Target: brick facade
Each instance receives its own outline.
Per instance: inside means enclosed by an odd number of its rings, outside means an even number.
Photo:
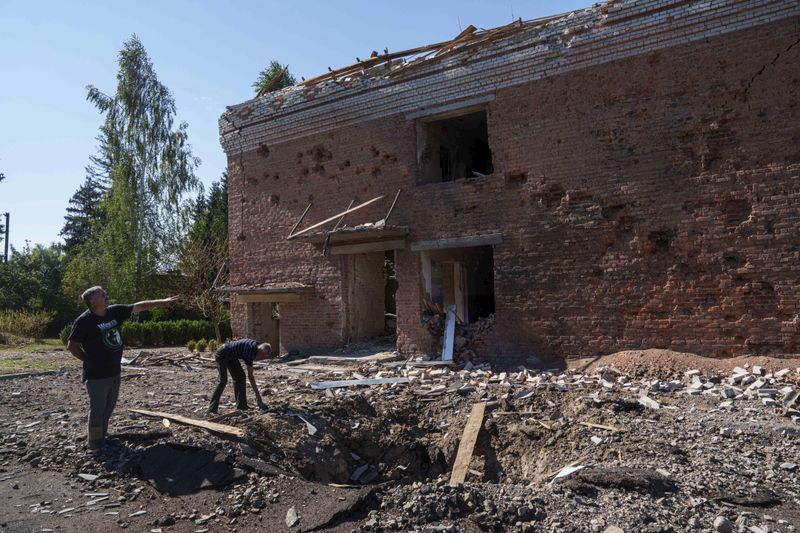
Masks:
[[[228,157],[231,283],[300,282],[314,287],[314,293],[281,305],[281,342],[286,349],[314,350],[342,345],[352,334],[347,311],[352,257],[322,254],[320,246],[285,239],[310,200],[314,204],[305,225],[342,211],[353,197],[362,202],[381,194],[389,197],[347,218],[352,224],[382,219],[397,188],[403,190],[390,222],[410,227],[409,242],[500,233],[504,239],[494,246],[495,322],[485,356],[588,356],[620,350],[661,347],[716,356],[800,353],[800,36],[800,7],[796,2],[742,1],[712,2],[665,0],[614,2],[523,31],[462,58],[418,67],[404,77],[284,91],[230,108],[219,122]],[[416,116],[427,109],[459,103],[485,106],[494,172],[488,177],[418,185]],[[427,351],[432,341],[420,320],[424,287],[419,255],[408,246],[395,252],[399,347]],[[248,332],[247,303],[233,303],[234,333]]]

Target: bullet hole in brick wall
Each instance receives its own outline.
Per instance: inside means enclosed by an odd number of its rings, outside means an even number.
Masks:
[[[325,173],[325,169],[324,165],[317,163],[311,169],[312,172],[318,174],[323,174]]]
[[[515,171],[510,173],[506,177],[506,183],[510,186],[519,186],[523,184],[527,181],[527,173],[523,171]]]
[[[356,167],[355,171],[354,171],[356,175],[363,173],[364,170],[363,167]]]
[[[257,150],[257,154],[263,158],[268,158],[270,154],[269,146],[265,143],[259,143]]]
[[[376,178],[381,174],[381,170],[380,167],[373,167],[370,172],[372,177],[375,178]]]
[[[720,208],[724,216],[726,224],[737,226],[746,221],[750,216],[752,208],[749,202],[744,199],[729,199],[722,202]]]
[[[309,174],[309,168],[306,166],[304,166],[301,170],[301,174],[305,176]]]
[[[559,206],[565,195],[565,190],[560,185],[552,184],[532,193],[531,200],[547,208],[553,208]]]
[[[622,211],[628,206],[624,203],[622,204],[607,205],[601,207],[601,214],[603,218],[608,220],[615,219],[619,216]]]
[[[318,163],[322,161],[328,160],[332,160],[332,152],[328,150],[322,145],[316,145],[307,151],[307,154],[311,156],[314,161]]]
[[[648,240],[652,246],[655,252],[668,252],[671,246],[671,242],[675,235],[675,231],[670,229],[666,229],[662,230],[652,231],[648,234]]]
[[[397,162],[397,158],[398,159],[396,155],[390,154],[386,153],[388,154],[383,154],[382,159],[387,162]]]
[[[280,199],[279,195],[277,195],[273,194],[269,196],[269,203],[272,205],[278,205],[280,201]]]
[[[275,180],[279,180],[280,177],[279,173],[275,173],[273,176],[274,181]]]
[[[739,268],[745,264],[745,260],[736,253],[734,252],[723,252],[723,259],[724,265],[728,268]]]
[[[493,173],[492,152],[488,142],[488,129],[485,109],[476,112],[435,120],[422,120],[417,122],[418,148],[418,160],[420,164],[419,183],[428,183],[443,182],[485,175]]]
[[[765,222],[765,232],[770,235],[774,235],[774,223],[772,220],[768,220],[766,221]]]
[[[341,172],[351,165],[350,161],[348,160],[344,160],[346,161],[341,162],[338,167]]]
[[[308,202],[310,203],[314,201],[314,196],[313,194],[309,194],[308,197]]]
[[[370,146],[370,151],[373,157],[377,157],[380,155],[380,151],[374,146]]]

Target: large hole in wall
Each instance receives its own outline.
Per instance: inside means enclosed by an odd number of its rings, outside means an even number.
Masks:
[[[427,300],[445,309],[455,303],[457,318],[464,323],[470,323],[493,314],[495,310],[493,248],[489,246],[426,251],[421,254]]]
[[[486,175],[493,173],[492,154],[488,140],[488,130],[485,110],[472,111],[460,115],[421,120],[417,122],[419,177],[419,183],[443,182]]]

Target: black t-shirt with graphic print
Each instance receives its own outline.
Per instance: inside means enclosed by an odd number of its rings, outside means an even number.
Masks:
[[[122,323],[132,315],[133,305],[112,305],[107,308],[107,315],[101,317],[88,310],[79,316],[74,323],[69,337],[70,341],[81,343],[86,356],[83,365],[83,379],[102,379],[119,375],[121,370],[121,360],[123,349],[121,334]]]

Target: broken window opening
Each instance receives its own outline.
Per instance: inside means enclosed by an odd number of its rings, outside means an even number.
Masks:
[[[419,184],[451,181],[460,179],[484,176],[493,173],[492,154],[488,140],[487,112],[483,109],[476,111],[474,109],[469,112],[462,112],[461,115],[419,120],[417,124],[418,146]]]
[[[474,247],[429,251],[421,252],[423,275],[427,297],[432,302],[444,310],[455,303],[457,319],[463,323],[471,323],[491,315],[495,312],[493,251],[491,246]]]

